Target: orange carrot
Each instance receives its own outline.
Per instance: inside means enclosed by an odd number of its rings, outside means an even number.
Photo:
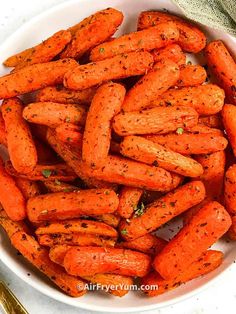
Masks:
[[[204,206],[210,202],[214,201],[214,197],[213,199],[212,197],[207,195],[205,199],[203,201],[196,205],[191,208],[185,212],[184,212],[182,216],[183,220],[183,225],[185,225],[189,223],[189,222],[196,213]]]
[[[57,138],[64,143],[66,143],[69,145],[73,145],[81,149],[82,149],[82,142],[83,136],[81,132],[81,128],[78,126],[71,123],[65,123],[58,125],[58,126],[55,130]]]
[[[199,210],[192,218],[187,225],[182,228],[178,233],[164,248],[156,257],[153,265],[155,270],[165,279],[172,279],[189,268],[191,264],[197,260],[203,253],[225,233],[227,232],[232,222],[229,215],[223,206],[216,202],[210,202]]]
[[[46,188],[47,188],[48,192],[71,192],[77,190],[81,189],[80,188],[71,184],[63,182],[57,179],[53,180],[55,181],[44,181],[43,183]]]
[[[119,55],[109,59],[97,62],[89,63],[85,65],[78,66],[72,70],[68,71],[64,77],[64,86],[70,89],[80,90],[86,89],[101,83],[114,79],[119,79],[131,76],[141,75],[145,73],[151,68],[153,62],[153,58],[151,54],[147,52],[134,52],[127,54]],[[0,81],[0,88],[1,86],[1,79]]]
[[[120,150],[123,155],[127,157],[150,165],[159,166],[164,169],[186,176],[193,177],[197,177],[203,174],[203,168],[200,163],[197,162],[193,159],[182,155],[142,137],[134,136],[125,137],[120,146]]]
[[[190,128],[186,128],[186,131],[191,134],[212,134],[220,136],[222,136],[225,134],[222,131],[222,130],[206,126],[207,125],[201,124],[200,123],[195,126]]]
[[[40,192],[40,188],[37,182],[28,180],[27,179],[19,178],[15,178],[15,181],[18,188],[19,188],[23,195],[26,200],[27,200],[32,197],[39,195],[41,191]]]
[[[190,107],[177,106],[175,107],[165,107],[167,108],[159,107],[145,110],[141,111],[136,111],[120,113],[114,118],[113,125],[114,130],[118,135],[123,136],[139,134],[143,134],[160,133],[158,134],[168,133],[172,131],[175,131],[179,128],[184,128],[193,126],[197,124],[198,120],[198,114],[194,109]]]
[[[232,216],[232,224],[228,232],[228,235],[230,239],[235,241],[236,239],[236,216]]]
[[[10,219],[8,217],[5,211],[1,208],[0,209],[0,227],[1,225],[7,234],[9,238],[10,237],[15,233],[19,231],[23,231],[27,232],[28,230],[27,226],[26,225],[23,221],[13,221]]]
[[[67,272],[72,275],[81,276],[92,276],[96,274],[103,273],[109,273],[127,276],[135,276],[142,277],[146,275],[150,269],[150,257],[142,253],[129,250],[122,249],[116,248],[109,248],[93,247],[89,246],[85,247],[72,248],[68,250],[65,256],[64,261],[64,266]]]
[[[73,247],[73,245],[67,244],[59,244],[50,248],[49,254],[49,258],[55,263],[60,265],[63,266],[64,259],[66,254],[69,249]],[[42,237],[44,236],[46,235],[42,235]],[[41,239],[41,236],[40,237]]]
[[[138,24],[138,28],[139,30],[147,28],[153,26],[168,22],[174,22],[179,30],[180,35],[178,41],[178,43],[184,51],[196,53],[200,52],[204,48],[206,44],[206,37],[202,31],[197,27],[193,24],[181,18],[174,15],[158,11],[147,11],[141,13],[139,17]]]
[[[110,146],[111,136],[111,121],[114,116],[120,112],[122,103],[124,99],[125,93],[125,89],[122,85],[114,83],[108,83],[101,86],[97,91],[93,99],[90,107],[88,112],[83,139],[82,156],[83,161],[91,168],[100,168],[106,163],[106,159],[108,155]]]
[[[67,294],[71,296],[78,297],[84,295],[86,291],[84,283],[82,280],[67,274],[62,267],[53,263],[49,258],[48,251],[39,245],[35,239],[24,232],[16,232],[11,238],[11,242],[14,247],[31,263],[42,272],[47,276],[61,289]]]
[[[172,44],[160,49],[155,49],[151,52],[153,56],[154,60],[154,62],[158,62],[162,60],[169,59],[176,63],[179,66],[184,65],[186,62],[186,56],[183,52],[181,48],[178,44]]]
[[[74,218],[82,216],[99,215],[99,214],[110,213],[114,212],[117,208],[119,203],[119,200],[116,194],[113,190],[103,189],[92,189],[88,190],[82,190],[70,192],[63,192],[51,193],[34,197],[28,200],[27,205],[27,212],[29,220],[33,222],[45,221],[58,219],[61,220]]]
[[[78,66],[76,61],[72,59],[61,59],[63,60],[54,61],[46,63],[36,64],[26,67],[14,73],[0,77],[0,99],[5,98],[9,98],[26,93],[31,92],[44,87],[48,86],[62,83],[65,73],[69,70]]]
[[[228,212],[232,214],[236,214],[236,164],[235,164],[228,168],[228,169],[225,174],[224,191],[224,199],[226,208]]]
[[[19,99],[15,98],[16,99],[9,99],[4,101],[1,108],[5,124],[7,136],[7,144],[10,157],[14,168],[19,172],[23,174],[26,174],[30,172],[35,168],[37,161],[37,153],[35,145],[33,141],[31,133],[29,127],[22,117],[23,105]]]
[[[183,273],[178,274],[176,278],[171,279],[167,280],[162,278],[158,273],[152,272],[143,278],[142,279],[141,284],[147,288],[144,291],[145,294],[150,297],[154,297],[174,289],[183,284],[195,278],[199,277],[208,273],[214,270],[222,264],[223,260],[223,253],[219,251],[209,250],[204,253],[195,261],[187,268],[185,269]],[[148,290],[148,286],[153,287],[153,289]],[[154,289],[155,285],[157,289]]]
[[[108,214],[96,215],[92,217],[97,220],[105,223],[106,224],[115,228],[119,225],[120,219],[120,218],[116,213],[118,212],[113,213],[115,214]]]
[[[30,47],[32,48],[28,48],[23,51],[20,52],[7,58],[3,63],[6,67],[14,67],[16,66],[24,60],[27,56],[31,54],[34,48],[35,47]]]
[[[160,198],[147,206],[142,212],[138,212],[131,218],[129,222],[123,220],[120,224],[120,232],[123,238],[127,240],[132,240],[147,234],[155,230],[173,218],[179,215],[188,209],[197,204],[201,202],[205,197],[205,189],[203,183],[200,181],[193,181],[182,186]]]
[[[130,89],[125,98],[122,108],[125,111],[130,111],[141,110],[147,107],[150,103],[156,99],[163,93],[176,84],[179,77],[179,69],[176,63],[168,59],[167,60],[163,60],[155,64],[153,68],[145,75]]]
[[[222,41],[219,40],[210,42],[205,49],[205,54],[207,61],[207,63],[215,75],[218,81],[220,86],[225,90],[227,98],[232,104],[236,105],[236,63],[228,50]]]
[[[206,70],[202,66],[198,65],[186,65],[180,68],[180,74],[179,78],[177,82],[177,86],[179,87],[183,87],[196,86],[203,84],[206,80],[207,76]]]
[[[234,156],[236,156],[236,107],[233,105],[229,104],[225,104],[223,108],[222,113],[223,122],[228,138],[230,143],[233,150]]]
[[[202,117],[199,118],[199,123],[204,125],[210,128],[215,128],[222,129],[223,127],[221,116],[220,114],[217,114],[213,115]]]
[[[211,115],[220,112],[222,108],[224,103],[224,99],[225,95],[223,90],[219,87],[215,85],[211,84],[206,85],[191,87],[184,87],[180,89],[173,89],[168,91],[163,94],[151,104],[152,107],[159,106],[188,106],[192,107],[201,115]]]
[[[138,188],[134,188],[125,186],[121,189],[119,196],[119,205],[117,210],[117,214],[121,217],[126,218],[130,218],[135,210],[137,209],[138,204],[143,192],[143,190]]]
[[[0,111],[0,144],[5,145],[3,146],[7,147],[7,135],[5,127],[5,123],[3,117],[2,118],[2,114]]]
[[[0,202],[10,219],[14,221],[18,221],[23,220],[26,216],[25,200],[21,192],[17,186],[14,180],[5,170],[2,160],[0,158]]]
[[[147,29],[140,31],[126,34],[113,40],[99,45],[93,49],[90,54],[90,60],[94,62],[94,61],[98,61],[113,57],[120,54],[144,50],[148,51],[152,50],[156,48],[161,48],[166,46],[177,41],[179,37],[179,31],[174,23],[170,22],[161,24],[156,27],[151,27]]]

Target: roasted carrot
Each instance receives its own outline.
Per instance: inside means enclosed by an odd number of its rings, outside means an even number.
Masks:
[[[231,240],[236,240],[236,216],[232,216],[232,224],[228,232],[228,235]]]
[[[70,32],[65,30],[61,30],[51,36],[40,44],[33,48],[30,52],[21,62],[17,64],[14,70],[14,71],[18,71],[18,70],[27,66],[39,63],[43,63],[51,61],[52,59],[60,53],[71,40],[71,34]]]
[[[1,208],[0,209],[0,227],[1,225],[7,234],[9,238],[10,237],[15,233],[19,231],[23,231],[28,232],[28,229],[26,225],[23,221],[14,221],[8,218],[8,217],[5,211]]]
[[[225,95],[222,89],[216,85],[210,84],[205,85],[192,87],[184,87],[180,89],[173,89],[168,91],[163,94],[151,104],[152,107],[159,106],[188,106],[192,107],[201,115],[211,115],[220,112],[222,108],[224,103],[224,99]]]
[[[154,62],[158,62],[165,59],[169,59],[176,63],[178,66],[185,65],[186,61],[186,56],[183,52],[181,48],[178,44],[172,44],[160,49],[155,49],[151,52],[153,56],[154,60]]]
[[[89,63],[85,65],[78,66],[73,69],[68,71],[64,77],[64,86],[70,89],[81,90],[89,88],[96,85],[110,80],[145,74],[151,67],[153,62],[153,58],[151,54],[147,52],[135,52],[127,54],[119,55],[109,59],[97,62]],[[1,79],[0,81],[0,88],[1,86]]]
[[[175,107],[165,107],[167,108],[160,107],[138,111],[127,112],[123,112],[119,114],[114,118],[113,123],[113,128],[116,133],[121,136],[133,135],[138,134],[143,134],[160,133],[158,134],[168,133],[172,131],[175,131],[179,128],[184,128],[193,126],[197,124],[198,120],[198,113],[194,109],[190,107],[177,106]]]
[[[117,231],[113,228],[105,223],[94,221],[82,219],[75,219],[73,220],[69,220],[62,222],[50,222],[40,227],[35,231],[36,235],[51,234],[59,233],[68,234],[72,234],[81,233],[87,235],[93,235],[113,238],[117,238]]]
[[[196,213],[204,206],[210,202],[214,201],[214,197],[213,199],[212,197],[207,195],[205,199],[203,201],[196,205],[190,208],[190,209],[183,213],[182,217],[183,219],[183,225],[185,225],[189,223],[189,222]]]
[[[196,161],[201,164],[204,170],[203,174],[199,176],[199,180],[201,180],[204,184],[206,189],[206,193],[208,196],[212,196],[215,200],[219,200],[222,194],[223,185],[224,181],[225,168],[226,160],[225,152],[224,151],[221,151],[210,154],[200,155],[195,156]]]
[[[135,210],[137,210],[139,201],[142,195],[143,191],[142,189],[124,186],[121,190],[119,196],[119,205],[117,210],[117,214],[121,217],[126,218],[130,218]]]
[[[187,282],[193,279],[206,274],[214,270],[222,264],[223,260],[223,253],[219,251],[209,250],[204,253],[195,261],[187,268],[185,269],[183,273],[178,274],[175,278],[167,280],[162,278],[158,273],[152,272],[143,278],[142,279],[141,284],[147,288],[143,291],[147,296],[152,297],[159,295],[174,289]],[[148,286],[153,287],[153,289],[149,290]],[[155,285],[157,289],[154,289]]]
[[[224,199],[226,208],[228,212],[232,214],[236,214],[236,164],[235,164],[228,168],[228,169],[225,174],[224,191]]]
[[[7,145],[11,162],[12,162],[13,166],[19,173],[26,174],[30,172],[35,168],[37,161],[37,153],[36,149],[29,127],[22,117],[23,105],[19,99],[16,98],[12,99],[4,100],[1,108],[5,125],[7,136]]]
[[[109,214],[111,213],[108,214],[96,215],[92,217],[98,221],[104,222],[106,224],[111,226],[115,228],[119,225],[120,219],[120,218],[117,214],[117,212],[113,213],[115,214]]]
[[[34,91],[47,86],[54,85],[62,83],[65,73],[69,70],[78,66],[76,61],[72,59],[61,59],[63,60],[54,61],[46,63],[36,64],[26,67],[14,73],[0,77],[0,99],[7,98],[15,97],[15,96]]]
[[[26,179],[20,178],[15,178],[15,181],[18,188],[19,188],[23,195],[25,199],[26,200],[27,200],[32,197],[34,197],[40,194],[41,193],[40,188],[37,182],[35,181],[31,181]]]
[[[77,147],[82,149],[82,143],[83,135],[81,132],[81,128],[78,126],[74,124],[70,123],[65,123],[58,125],[58,126],[55,130],[57,138],[61,141],[68,144],[69,145],[73,145]]]
[[[169,148],[170,149],[181,154],[206,154],[213,153],[219,151],[223,151],[227,147],[228,141],[222,136],[217,135],[208,133],[209,134],[196,134],[184,133],[182,134],[168,134],[163,136],[161,135],[149,135],[145,137],[149,140]],[[177,130],[182,133],[182,129]]]
[[[47,276],[61,289],[67,294],[71,296],[78,297],[84,295],[86,291],[84,283],[81,279],[71,276],[66,273],[63,268],[55,264],[49,259],[48,252],[45,248],[41,247],[35,239],[24,232],[17,232],[11,236],[11,242],[14,247],[29,261],[37,268]]]
[[[100,10],[100,14],[96,14],[91,18],[89,23],[85,22],[83,26],[78,28],[76,32],[75,32],[73,36],[72,41],[61,54],[62,58],[72,57],[77,59],[84,55],[84,53],[88,51],[94,47],[107,40],[115,33],[118,27],[123,21],[123,15],[121,11],[111,8],[101,11]]]
[[[234,156],[236,156],[236,107],[233,105],[229,104],[225,104],[223,108],[222,113],[223,122],[228,138],[230,143],[233,150]]]
[[[14,67],[21,62],[33,51],[34,47],[30,47],[32,48],[28,48],[23,51],[20,52],[7,58],[3,63],[6,67]]]
[[[192,177],[197,177],[203,174],[203,168],[200,163],[189,157],[184,156],[171,150],[142,137],[136,136],[126,136],[120,145],[120,152],[125,156],[134,160],[148,164],[160,167],[173,172],[177,173],[181,175]]]
[[[2,160],[0,158],[0,202],[10,219],[14,221],[18,221],[23,220],[26,216],[26,211],[25,200],[22,193],[16,185],[15,181],[14,180],[5,170]]]
[[[44,181],[43,183],[50,193],[51,192],[71,192],[77,190],[79,190],[79,187],[73,185],[68,183],[63,182],[57,179],[53,180],[55,181]]]
[[[96,91],[96,88],[90,88],[79,91],[75,91],[67,89],[62,86],[56,86],[58,87],[50,86],[42,89],[37,92],[36,97],[36,101],[39,102],[54,102],[58,103],[75,104],[81,104],[86,105],[90,104],[94,95]]]
[[[223,136],[224,134],[222,130],[206,126],[207,125],[201,124],[200,123],[195,126],[190,128],[186,128],[187,133],[194,134],[212,134],[220,136]]]
[[[207,61],[208,66],[209,66],[215,75],[218,81],[220,86],[225,90],[228,101],[236,106],[236,65],[235,61],[226,47],[222,41],[217,40],[209,43],[205,50],[205,54]]]
[[[156,48],[161,48],[166,46],[177,41],[179,37],[179,32],[175,24],[171,22],[161,24],[156,27],[151,27],[147,29],[140,31],[126,34],[113,40],[109,42],[103,43],[99,45],[92,50],[90,54],[90,60],[94,62],[114,57],[114,56],[126,53],[143,50],[150,51]]]
[[[27,174],[22,174],[17,172],[13,167],[10,161],[7,161],[5,165],[6,169],[7,172],[12,176],[30,180],[35,181],[53,181],[57,179],[57,180],[68,181],[72,181],[76,178],[76,174],[73,171],[68,165],[64,163],[60,163],[51,165],[39,165],[41,164],[36,165],[36,166],[33,171]]]
[[[59,245],[52,246],[50,249],[49,253],[49,257],[53,262],[62,266],[63,266],[64,259],[66,254],[69,249],[73,247],[73,245],[67,244],[57,244]],[[42,235],[42,237],[44,236],[46,235]]]
[[[188,269],[192,263],[196,261],[203,253],[225,233],[227,232],[232,222],[230,217],[224,207],[217,202],[210,202],[200,209],[192,218],[187,225],[184,226],[178,233],[164,248],[156,257],[153,265],[155,270],[165,279],[172,279]]]
[[[134,276],[143,277],[149,272],[150,268],[150,263],[151,261],[149,256],[142,253],[129,250],[122,249],[116,248],[109,248],[93,247],[89,246],[85,247],[72,248],[68,250],[65,256],[64,261],[64,266],[67,272],[72,275],[81,276],[92,276],[96,274],[103,273],[109,273],[127,276]]]
[[[49,193],[44,195],[40,195],[32,198],[28,200],[27,205],[27,214],[30,221],[35,222],[54,220],[58,219],[61,220],[74,218],[82,216],[99,215],[99,214],[110,213],[114,212],[117,209],[119,202],[118,196],[116,194],[113,190],[103,189],[92,189],[88,190],[81,190],[70,192],[65,192]]]
[[[206,44],[206,37],[202,31],[197,27],[193,24],[181,18],[174,15],[158,11],[147,11],[143,12],[139,15],[138,26],[139,30],[147,28],[164,23],[169,22],[174,22],[179,30],[179,36],[178,43],[184,51],[196,53],[200,52],[204,48]]]
[[[150,103],[156,99],[163,93],[176,84],[180,74],[177,64],[172,61],[168,59],[167,60],[163,60],[155,64],[153,68],[136,83],[128,92],[125,98],[122,108],[125,111],[130,111],[141,110],[147,107]]]
[[[23,117],[29,122],[44,125],[51,127],[55,127],[63,123],[69,122],[75,124],[84,125],[86,117],[86,113],[85,108],[77,104],[64,104],[49,102],[39,102],[37,103],[32,103],[26,106],[23,111]]]
[[[7,147],[7,135],[5,127],[5,123],[3,117],[2,118],[2,114],[0,111],[0,144],[5,145],[3,146]]]
[[[83,138],[82,155],[82,159],[89,167],[94,168],[101,168],[106,163],[106,159],[108,155],[110,146],[111,136],[111,121],[114,116],[120,112],[121,108],[125,95],[125,89],[122,85],[114,83],[108,83],[101,86],[97,91],[93,99],[90,107],[87,116]]]
[[[194,181],[184,185],[169,193],[150,204],[146,206],[142,213],[137,213],[131,218],[129,222],[123,220],[120,224],[119,229],[121,234],[124,239],[128,240],[132,240],[138,238],[147,234],[153,231],[173,218],[179,215],[188,209],[197,204],[201,202],[205,197],[205,189],[203,183],[200,181]]]
[[[220,114],[214,114],[214,115],[199,117],[199,123],[204,125],[210,128],[216,128],[221,129],[223,128],[222,119]]]
[[[177,82],[177,86],[179,87],[183,87],[196,86],[203,84],[206,80],[207,76],[206,70],[202,66],[198,65],[185,65],[180,68],[180,74],[179,78]]]

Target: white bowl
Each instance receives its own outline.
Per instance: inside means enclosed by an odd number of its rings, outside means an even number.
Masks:
[[[101,292],[92,292],[80,298],[72,298],[59,291],[50,281],[27,262],[13,249],[4,233],[0,230],[0,260],[18,276],[37,290],[54,299],[73,306],[94,311],[109,312],[134,312],[155,309],[171,305],[171,304],[182,301],[190,297],[206,288],[228,268],[234,260],[236,255],[236,245],[233,243],[220,240],[215,247],[225,252],[225,258],[223,264],[215,271],[203,277],[192,281],[187,284],[183,285],[175,290],[154,298],[148,298],[139,292],[131,292],[121,299]],[[76,1],[70,1],[51,9],[28,22],[24,25],[5,42],[0,48],[0,63],[9,56],[21,50],[31,46],[46,38],[53,33],[63,28],[66,28],[76,23],[85,17],[99,10],[109,7],[113,7],[119,9],[125,14],[125,18],[124,22],[119,30],[118,34],[130,32],[136,29],[138,15],[141,11],[155,9],[166,9],[171,12],[181,14],[180,10],[170,0],[98,0],[78,0]],[[219,38],[223,39],[231,50],[236,49],[236,39],[225,33],[205,27],[202,27],[210,39]],[[158,232],[168,238],[174,235],[167,227]],[[0,74],[2,75],[8,72],[6,68],[0,65]],[[31,276],[26,275],[30,272]]]

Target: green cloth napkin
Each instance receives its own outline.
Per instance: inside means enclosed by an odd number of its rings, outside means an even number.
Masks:
[[[236,36],[236,0],[173,0],[182,10],[187,17],[195,21],[214,28],[226,31],[232,35]]]

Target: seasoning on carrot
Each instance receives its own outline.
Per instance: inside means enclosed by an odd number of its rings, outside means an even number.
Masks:
[[[143,190],[138,188],[135,188],[124,186],[121,190],[119,194],[119,205],[117,210],[117,214],[121,217],[126,218],[130,218],[132,215],[134,211],[138,209],[138,204],[143,192]]]
[[[77,190],[81,189],[80,188],[76,186],[69,183],[66,183],[57,179],[53,180],[55,181],[44,181],[43,183],[46,188],[47,188],[48,192],[71,192]]]
[[[82,149],[82,143],[83,135],[81,132],[81,127],[77,125],[70,123],[64,123],[59,125],[58,125],[55,130],[57,138],[61,141],[68,144]]]
[[[206,81],[207,75],[206,71],[203,66],[197,65],[186,65],[181,67],[180,68],[180,74],[179,78],[177,82],[177,86],[180,87],[184,87],[197,86],[202,84]]]
[[[186,61],[186,56],[183,52],[181,48],[178,44],[172,44],[160,49],[155,49],[151,52],[153,56],[154,60],[154,62],[158,62],[164,59],[169,59],[176,63],[179,66],[185,65]]]
[[[9,237],[10,237],[15,233],[19,231],[23,231],[28,232],[28,229],[24,221],[14,221],[9,218],[4,210],[0,207],[0,227],[1,225]]]
[[[234,156],[236,156],[236,107],[233,105],[229,104],[225,104],[222,110],[221,115],[222,113],[223,122],[228,138],[230,143],[233,150]]]
[[[21,178],[17,177],[19,178],[15,178],[15,181],[18,188],[19,188],[23,195],[25,199],[26,200],[27,200],[32,197],[34,197],[40,194],[41,193],[39,183],[35,181],[31,181],[26,179]]]

